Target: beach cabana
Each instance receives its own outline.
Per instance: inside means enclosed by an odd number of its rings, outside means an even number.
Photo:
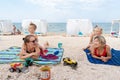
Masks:
[[[67,31],[67,35],[77,35],[81,36],[82,35],[86,35],[90,33],[90,31],[91,33],[93,29],[92,22],[90,20],[86,19],[70,19],[67,21],[67,25],[66,29]]]
[[[116,37],[120,37],[120,19],[114,19],[116,20],[112,20],[111,28],[111,32],[109,32],[113,35],[112,36]],[[117,27],[119,28],[115,30],[114,28]],[[115,24],[116,24],[116,25],[115,26]]]
[[[45,20],[33,19],[25,19],[27,20],[23,20],[22,23],[22,28],[24,33],[27,34],[28,34],[28,27],[31,22],[35,24],[36,24],[37,28],[35,33],[39,35],[40,34],[41,34],[45,35],[47,32],[47,27],[48,25],[46,21]]]
[[[0,34],[11,34],[13,27],[12,21],[10,20],[0,20]]]

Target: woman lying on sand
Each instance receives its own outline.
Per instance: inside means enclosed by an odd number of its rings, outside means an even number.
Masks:
[[[106,45],[106,41],[104,37],[102,36],[96,36],[93,41],[93,45],[95,46],[92,46],[91,51],[92,57],[97,58],[95,59],[99,59],[105,62],[107,62],[110,58],[111,60],[111,55],[110,46]]]
[[[40,55],[44,54],[43,50],[41,49],[38,43],[37,38],[33,35],[27,35],[24,39],[23,37],[24,45],[23,43],[22,48],[20,54],[20,58],[23,59],[29,58],[38,59]]]

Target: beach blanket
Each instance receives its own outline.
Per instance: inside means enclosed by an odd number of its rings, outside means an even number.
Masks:
[[[32,63],[39,64],[56,64],[60,63],[63,55],[64,49],[62,48],[47,48],[47,52],[48,51],[45,56],[38,57],[40,58]],[[1,64],[5,63],[20,62],[24,62],[24,60],[20,59],[18,55],[20,53],[21,47],[13,46],[5,50],[1,50],[0,53],[0,62]]]
[[[91,55],[89,50],[87,49],[84,50],[87,56],[88,61],[95,64],[100,64],[113,65],[120,66],[120,50],[116,50],[112,48],[111,51],[112,57],[109,61],[108,59],[108,62],[104,62],[98,59],[93,58]]]

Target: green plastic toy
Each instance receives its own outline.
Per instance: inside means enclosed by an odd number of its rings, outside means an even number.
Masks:
[[[25,61],[24,66],[26,67],[34,65],[33,64],[33,59],[31,58],[26,58]]]

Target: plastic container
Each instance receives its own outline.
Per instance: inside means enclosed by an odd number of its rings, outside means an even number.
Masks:
[[[44,66],[40,68],[41,72],[41,76],[40,80],[50,80],[51,76],[50,67],[48,66]]]
[[[58,43],[58,48],[62,48],[62,43]]]

